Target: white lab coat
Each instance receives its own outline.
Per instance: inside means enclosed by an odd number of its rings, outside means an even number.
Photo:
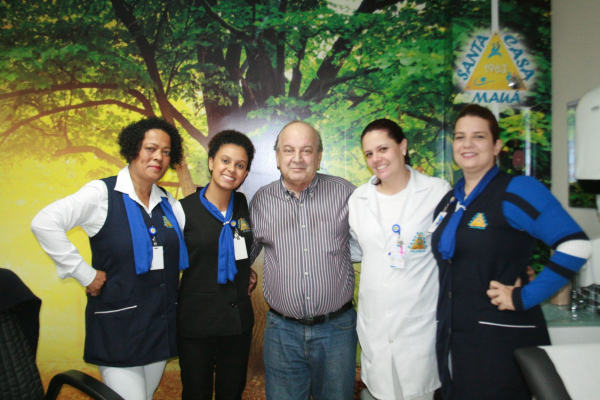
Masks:
[[[361,378],[376,399],[399,399],[409,400],[431,392],[439,387],[435,349],[436,329],[436,310],[439,286],[437,266],[431,251],[431,233],[427,232],[432,223],[434,209],[442,198],[452,187],[444,180],[427,176],[407,167],[412,175],[406,188],[408,192],[399,223],[406,248],[404,268],[391,268],[388,250],[385,246],[387,236],[379,222],[379,210],[374,176],[370,181],[356,189],[349,201],[349,220],[353,236],[357,238],[363,253],[359,290],[357,330],[362,350],[361,357]],[[394,391],[392,371],[393,362],[402,393]],[[419,236],[423,239],[415,249],[411,248]]]

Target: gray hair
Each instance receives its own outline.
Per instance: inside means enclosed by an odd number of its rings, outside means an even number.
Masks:
[[[293,120],[285,125],[281,130],[278,135],[275,142],[274,149],[275,151],[279,151],[279,146],[280,136],[283,131],[288,127],[293,124],[298,123],[300,123],[311,129],[314,133],[317,139],[317,149],[319,153],[323,153],[323,145],[321,136],[319,132],[310,124],[300,120]]]

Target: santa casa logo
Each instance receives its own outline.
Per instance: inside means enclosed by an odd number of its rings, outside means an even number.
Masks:
[[[244,218],[240,218],[238,221],[239,228],[242,232],[246,232],[250,231],[250,227],[248,223]]]
[[[502,36],[495,32],[490,36],[478,34],[464,47],[464,55],[459,58],[456,71],[457,80],[464,94],[469,93],[473,103],[518,104],[522,102],[522,96],[527,95],[535,81],[536,69],[533,59],[529,56],[519,35],[505,32]]]
[[[426,242],[424,236],[422,232],[417,232],[410,245],[409,248],[411,252],[423,252],[425,251],[427,247]]]
[[[485,214],[481,213],[477,213],[468,224],[471,228],[478,229],[485,229],[488,225],[487,218],[486,220]]]

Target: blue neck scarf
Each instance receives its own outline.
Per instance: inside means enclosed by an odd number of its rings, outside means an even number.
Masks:
[[[234,240],[232,229],[230,227],[233,210],[233,206],[234,192],[232,191],[228,207],[224,218],[220,210],[205,198],[205,193],[209,185],[207,184],[200,192],[200,201],[209,212],[212,215],[219,221],[223,223],[222,229],[219,238],[218,261],[218,284],[226,284],[229,279],[232,283],[237,272],[233,240]]]
[[[142,211],[139,204],[130,198],[128,194],[122,193],[132,237],[135,265],[137,274],[144,274],[150,270],[153,256],[152,244],[148,230],[142,214]],[[182,270],[189,267],[188,254],[184,239],[178,223],[167,197],[161,197],[161,201],[160,205],[164,214],[172,224],[176,232],[179,239],[179,269]]]
[[[498,166],[494,165],[479,182],[465,200],[465,178],[461,178],[454,188],[454,197],[458,202],[457,208],[452,215],[441,236],[438,245],[438,249],[445,260],[451,259],[454,255],[456,240],[456,234],[458,227],[466,209],[478,196],[499,172]]]

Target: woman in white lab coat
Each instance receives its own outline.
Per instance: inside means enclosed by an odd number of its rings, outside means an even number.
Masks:
[[[407,153],[407,141],[401,128],[392,120],[380,119],[370,123],[364,130],[361,137],[363,150],[369,167],[375,175],[368,182],[356,189],[349,201],[349,218],[353,236],[358,240],[363,253],[359,291],[357,329],[361,347],[361,376],[368,389],[361,392],[361,399],[429,400],[440,385],[438,377],[435,350],[436,328],[436,310],[438,294],[438,273],[436,263],[431,252],[431,235],[433,212],[438,203],[451,187],[445,180],[424,175],[409,167],[409,157]]]

